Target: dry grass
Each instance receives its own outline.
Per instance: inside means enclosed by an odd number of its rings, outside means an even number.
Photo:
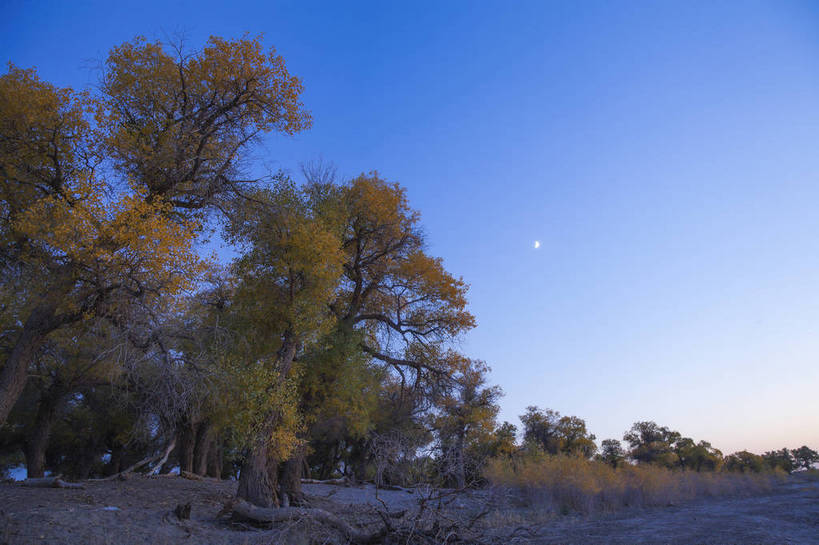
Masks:
[[[625,465],[616,469],[606,464],[580,458],[561,456],[530,455],[509,459],[495,459],[488,464],[485,475],[492,485],[508,492],[523,506],[534,506],[561,514],[578,513],[610,512],[629,507],[664,506],[701,498],[731,495],[748,495],[768,492],[784,478],[784,474],[746,474],[715,472],[674,471],[658,467]]]

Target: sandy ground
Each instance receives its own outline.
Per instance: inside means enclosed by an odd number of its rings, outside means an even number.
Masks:
[[[37,489],[11,484],[0,484],[0,544],[98,545],[177,544],[248,545],[282,543],[295,544],[333,542],[333,536],[300,523],[271,530],[260,530],[233,524],[217,515],[235,491],[236,482],[192,481],[176,477],[154,478],[136,477],[124,482],[91,482],[85,490]],[[530,513],[489,515],[485,533],[491,541],[512,544],[735,544],[750,545],[819,544],[819,482],[791,479],[772,494],[754,497],[713,499],[664,508],[630,511],[608,516],[542,516],[538,524],[525,522]],[[364,523],[375,520],[370,505],[381,505],[372,487],[358,488],[323,485],[304,485],[314,506],[333,511],[352,523]],[[379,491],[379,497],[392,509],[413,509],[425,491]],[[455,500],[450,507],[453,511],[472,512],[493,502],[491,492],[480,491]],[[192,503],[191,521],[178,521],[172,512],[177,503]]]
[[[560,517],[544,525],[531,528],[532,533],[522,532],[526,537],[517,542],[543,545],[601,543],[614,545],[641,544],[688,545],[774,545],[795,544],[804,545],[819,544],[819,482],[792,479],[773,494],[753,497],[711,499],[677,506],[625,513],[606,517]]]

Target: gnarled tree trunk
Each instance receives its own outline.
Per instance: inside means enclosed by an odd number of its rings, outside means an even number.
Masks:
[[[188,420],[186,420],[180,423],[177,435],[177,454],[180,470],[192,473],[193,471],[194,453],[196,437],[196,430],[194,424]]]
[[[42,345],[47,335],[61,325],[61,321],[56,315],[57,301],[47,301],[34,308],[24,325],[22,331],[4,364],[0,370],[0,427],[5,423],[14,405],[23,391],[27,378],[27,370],[37,351]]]
[[[202,476],[206,475],[207,471],[208,454],[211,448],[213,425],[207,420],[196,426],[196,438],[193,452],[192,471],[196,474]]]
[[[289,459],[282,464],[280,484],[280,496],[284,504],[291,506],[299,506],[305,504],[305,497],[302,488],[302,482],[301,480],[305,473],[306,455],[306,445],[301,445],[294,450]]]
[[[278,408],[272,408],[266,417],[258,436],[254,439],[252,447],[242,466],[237,493],[237,497],[260,507],[278,506],[277,486],[278,482],[278,461],[271,455],[268,442],[281,418]],[[284,380],[290,369],[296,353],[296,342],[291,338],[285,340],[279,354],[277,368],[279,372],[280,380]]]
[[[223,460],[221,443],[218,436],[211,441],[209,451],[207,458],[207,476],[210,477],[220,479],[222,478]]]
[[[278,463],[269,456],[269,450],[266,442],[258,442],[247,456],[242,466],[237,493],[237,497],[246,500],[254,505],[266,508],[279,505],[277,490],[278,478],[277,480]]]
[[[43,478],[45,469],[45,456],[51,429],[56,419],[58,406],[63,394],[55,385],[48,389],[44,391],[38,405],[37,413],[31,434],[26,438],[24,451],[28,478]]]

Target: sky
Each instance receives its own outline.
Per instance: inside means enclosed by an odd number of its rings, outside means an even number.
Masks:
[[[492,366],[491,381],[504,389],[500,418],[515,423],[529,404],[584,418],[597,439],[618,438],[637,420],[653,420],[727,452],[819,445],[819,41],[819,4],[807,2],[487,2],[179,2],[0,2],[0,60],[38,69],[41,77],[59,86],[92,86],[109,48],[139,35],[162,40],[181,38],[194,50],[210,36],[264,35],[305,85],[303,101],[314,117],[314,128],[293,137],[272,134],[254,154],[258,168],[297,170],[300,162],[321,159],[335,163],[343,178],[374,170],[406,187],[411,205],[421,212],[430,252],[470,285],[470,307],[479,325],[461,341],[462,350]]]

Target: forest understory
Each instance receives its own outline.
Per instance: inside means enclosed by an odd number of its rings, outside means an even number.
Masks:
[[[507,490],[496,488],[453,493],[425,488],[377,490],[371,485],[355,486],[304,484],[310,508],[335,515],[361,533],[372,535],[370,543],[443,543],[570,544],[579,543],[642,544],[819,544],[819,481],[796,475],[790,476],[768,493],[706,499],[646,509],[626,509],[613,513],[561,514],[548,507],[521,503]],[[10,483],[0,484],[0,543],[10,545],[183,544],[232,545],[350,543],[352,538],[333,526],[309,517],[297,517],[266,526],[239,521],[226,514],[235,498],[237,482],[211,479],[193,480],[171,476],[152,477],[136,476],[124,481],[85,482],[83,489],[32,488]],[[182,518],[174,511],[190,503],[190,519]],[[383,514],[389,513],[394,531],[384,532]]]

